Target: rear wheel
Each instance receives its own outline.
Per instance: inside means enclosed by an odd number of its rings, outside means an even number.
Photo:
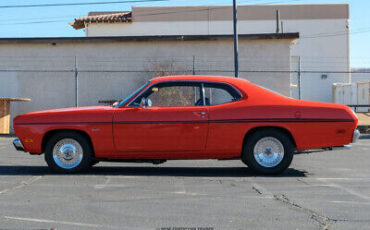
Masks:
[[[264,129],[256,132],[249,137],[244,146],[242,157],[242,161],[250,168],[254,171],[259,173],[266,174],[277,174],[281,173],[287,169],[290,165],[292,161],[294,152],[294,146],[291,140],[284,133],[274,129]]]
[[[92,164],[92,149],[89,142],[85,137],[80,134],[71,132],[61,132],[63,133],[58,133],[51,137],[47,143],[45,150],[45,159],[50,169],[56,172],[66,173],[70,173],[79,172],[88,169]]]

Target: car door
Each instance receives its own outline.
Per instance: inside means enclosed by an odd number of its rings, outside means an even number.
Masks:
[[[224,83],[204,83],[205,93],[205,100],[208,106],[209,122],[209,130],[207,142],[207,153],[216,158],[225,158],[234,157],[240,155],[244,136],[247,129],[250,123],[240,122],[240,118],[244,116],[245,112],[245,108],[244,104],[241,100],[243,95],[235,88],[231,85]]]
[[[208,110],[203,104],[202,88],[200,83],[188,82],[163,82],[154,84],[128,104],[126,108],[119,109],[114,113],[113,128],[114,142],[117,152],[122,156],[127,157],[131,156],[135,158],[145,157],[162,158],[194,158],[194,154],[201,152],[205,150],[206,141],[208,129]],[[148,104],[145,107],[140,105],[144,97]]]

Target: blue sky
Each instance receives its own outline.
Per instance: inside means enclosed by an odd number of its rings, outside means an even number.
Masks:
[[[2,19],[0,22],[0,37],[44,37],[67,36],[84,36],[83,30],[75,30],[67,23],[73,21],[74,17],[84,16],[91,11],[112,11],[131,10],[131,6],[150,6],[173,5],[223,5],[232,4],[232,0],[169,0],[161,2],[127,3],[100,5],[68,6],[54,7],[16,8],[0,8],[0,14]],[[307,4],[314,3],[318,4],[327,3],[350,3],[351,49],[351,67],[370,67],[370,1],[366,0],[268,0],[238,0],[238,4]],[[115,0],[41,0],[37,1],[33,0],[0,0],[0,6],[13,5],[42,4],[58,3],[91,2],[111,2]]]

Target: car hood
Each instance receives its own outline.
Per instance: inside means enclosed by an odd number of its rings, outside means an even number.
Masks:
[[[25,124],[55,123],[72,123],[77,122],[81,123],[98,122],[112,122],[112,119],[114,108],[110,106],[90,106],[88,107],[82,107],[68,108],[56,109],[40,111],[32,112],[20,115],[13,119],[14,125]]]

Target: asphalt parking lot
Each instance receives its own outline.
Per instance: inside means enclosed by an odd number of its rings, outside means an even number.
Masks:
[[[11,144],[12,138],[0,136],[0,229],[152,229],[194,229],[203,227],[213,229],[370,229],[370,135],[362,137],[350,150],[306,153],[296,155],[290,168],[284,175],[270,177],[255,175],[239,161],[219,161],[213,160],[191,161],[171,161],[161,165],[116,163],[100,163],[87,173],[75,175],[59,175],[50,173],[42,156],[31,156],[25,153],[15,151]]]

